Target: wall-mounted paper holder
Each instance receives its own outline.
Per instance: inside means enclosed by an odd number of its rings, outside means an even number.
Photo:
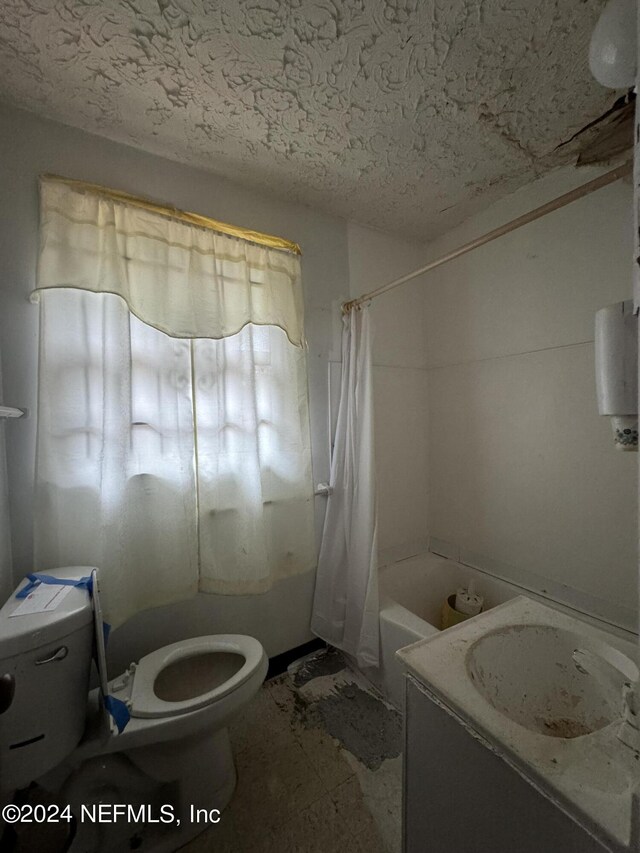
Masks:
[[[601,309],[596,312],[595,333],[595,365],[598,408],[601,415],[609,417],[614,433],[614,445],[619,451],[638,450],[638,320],[631,299]]]

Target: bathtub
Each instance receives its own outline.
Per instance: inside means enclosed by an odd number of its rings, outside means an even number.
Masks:
[[[368,668],[363,672],[379,691],[398,709],[402,709],[404,692],[402,663],[396,658],[397,650],[440,631],[442,605],[445,599],[460,587],[467,587],[471,580],[475,581],[476,592],[485,598],[485,610],[524,593],[535,599],[539,597],[508,582],[435,554],[427,552],[381,568],[379,576],[380,600],[380,631],[381,657],[379,670]]]
[[[525,595],[630,642],[638,643],[638,634],[603,619],[482,571],[430,552],[425,552],[388,565],[379,569],[380,615],[380,668],[358,668],[354,660],[349,661],[355,668],[360,670],[379,692],[400,711],[404,703],[404,669],[396,654],[399,649],[440,632],[442,603],[460,587],[467,587],[472,579],[475,583],[476,592],[484,597],[484,610],[488,609],[520,595]]]

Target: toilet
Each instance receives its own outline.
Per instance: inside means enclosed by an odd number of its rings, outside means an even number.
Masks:
[[[57,802],[70,805],[75,817],[82,813],[86,820],[76,820],[75,835],[68,850],[89,853],[134,848],[155,853],[170,853],[212,824],[190,820],[197,810],[214,818],[229,803],[237,780],[227,727],[234,715],[255,695],[266,676],[268,661],[261,643],[248,636],[227,634],[198,637],[167,645],[141,658],[117,678],[107,681],[99,592],[95,573],[92,597],[86,587],[39,585],[31,598],[17,599],[14,593],[0,610],[0,792],[5,795],[34,781],[53,794]],[[91,820],[91,806],[100,802],[149,806],[151,820],[102,822]],[[103,693],[124,704],[131,717],[120,734],[103,706]],[[46,574],[75,582],[96,572],[92,567],[65,567]],[[95,654],[101,688],[89,689],[92,655]],[[167,805],[161,820],[157,809]]]

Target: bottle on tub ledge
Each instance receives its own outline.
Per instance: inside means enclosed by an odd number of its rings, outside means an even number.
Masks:
[[[459,588],[456,593],[449,596],[444,602],[442,608],[442,630],[453,626],[480,613],[483,608],[484,598],[475,592],[475,583],[472,579],[466,588]]]

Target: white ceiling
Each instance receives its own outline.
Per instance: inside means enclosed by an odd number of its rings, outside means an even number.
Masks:
[[[615,96],[593,81],[587,67],[588,39],[605,0],[177,0],[2,0],[0,7],[0,99],[71,125],[239,180],[254,187],[367,224],[421,238],[432,238],[498,197],[567,159],[552,149],[607,109]]]

